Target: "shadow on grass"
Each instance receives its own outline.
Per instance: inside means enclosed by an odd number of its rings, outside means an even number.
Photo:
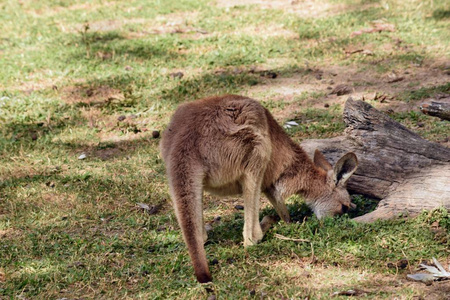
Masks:
[[[89,79],[86,83],[79,84],[71,91],[74,105],[76,108],[85,107],[97,107],[109,113],[123,110],[125,108],[144,110],[155,105],[161,106],[166,108],[186,101],[190,101],[208,96],[225,94],[230,93],[238,93],[241,88],[245,86],[252,86],[258,84],[261,80],[261,74],[257,74],[251,71],[241,71],[237,72],[232,69],[226,69],[219,72],[212,71],[206,72],[200,76],[185,78],[176,81],[167,88],[160,89],[158,82],[173,80],[168,74],[166,78],[159,78],[157,82],[150,83],[154,88],[150,95],[141,92],[149,89],[148,77],[144,74],[124,74],[114,75],[104,78]],[[117,99],[116,93],[120,93],[120,99]]]
[[[105,32],[82,32],[78,35],[74,35],[71,39],[73,44],[80,44],[84,46],[76,49],[77,51],[71,54],[69,61],[78,60],[95,60],[99,62],[110,63],[110,60],[114,57],[132,58],[149,60],[154,58],[158,58],[167,61],[179,59],[186,56],[175,51],[174,42],[174,38],[170,36],[159,39],[129,39],[122,34],[116,31],[109,31]]]
[[[60,133],[68,127],[86,127],[89,121],[80,114],[82,108],[97,107],[109,114],[120,112],[127,108],[144,111],[155,104],[172,107],[179,103],[189,101],[207,96],[238,92],[243,86],[256,85],[260,79],[260,75],[247,72],[236,73],[231,70],[226,70],[217,75],[212,71],[201,76],[181,80],[173,87],[157,91],[153,97],[146,98],[139,90],[146,87],[146,80],[144,75],[131,75],[127,74],[108,77],[104,79],[94,79],[78,86],[74,91],[76,100],[72,104],[62,105],[53,115],[49,122],[38,120],[30,120],[22,119],[5,122],[2,129],[4,136],[8,137],[3,146],[7,148],[10,143],[17,145],[22,144],[32,145],[36,140],[49,135]],[[108,95],[118,91],[112,89],[118,89],[123,94],[123,99],[110,99]],[[84,148],[84,145],[66,144],[70,148]],[[67,120],[66,115],[70,115],[72,117]]]
[[[242,242],[242,234],[244,223],[243,212],[239,213],[234,213],[229,220],[229,216],[224,216],[227,221],[224,221],[208,233],[208,240],[207,244],[215,244],[224,241],[230,241],[235,244],[238,244]],[[291,219],[291,223],[300,223],[307,222],[312,218],[317,221],[313,214],[312,210],[308,207],[304,201],[295,201],[287,206]],[[366,198],[360,195],[354,195],[352,198],[352,202],[358,206],[355,210],[351,211],[345,216],[340,217],[340,215],[334,218],[353,218],[365,214],[374,210],[377,205],[379,200]],[[273,207],[269,206],[261,211],[260,216],[260,221],[265,216],[276,216],[281,223]],[[268,233],[270,236],[270,228]]]
[[[437,19],[435,20],[440,20],[449,19],[450,17],[450,10],[442,9],[438,9],[434,11],[433,10],[432,18]]]
[[[28,119],[12,120],[1,124],[3,128],[0,131],[3,135],[0,139],[0,150],[12,146],[24,145],[27,144],[31,146],[38,140],[48,135],[61,133],[65,128],[72,126],[76,126],[83,120],[79,114],[72,111],[69,106],[66,106],[55,113],[45,121],[41,120],[26,120]],[[66,113],[71,115],[71,117],[65,118]]]
[[[179,84],[172,88],[166,89],[161,91],[160,96],[163,100],[172,103],[180,103],[197,99],[209,96],[238,92],[241,87],[246,86],[250,86],[258,84],[260,81],[260,76],[246,72],[237,74],[230,70],[216,75],[214,72],[207,73],[199,77],[180,81]]]

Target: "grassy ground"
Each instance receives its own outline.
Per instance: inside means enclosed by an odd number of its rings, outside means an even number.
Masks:
[[[269,108],[280,122],[292,119],[303,120],[303,125],[289,132],[295,140],[340,135],[345,127],[341,119],[342,105],[348,96],[330,95],[330,91],[339,84],[349,85],[353,97],[365,99],[426,138],[448,145],[450,130],[447,122],[421,115],[416,106],[423,100],[450,91],[449,77],[450,61],[450,8],[447,1],[389,0],[221,1],[2,1],[0,5],[0,299],[57,299],[196,298],[208,296],[204,288],[195,281],[189,259],[171,208],[163,165],[158,153],[158,138],[152,138],[153,130],[162,131],[178,104],[208,95],[234,93],[252,96]],[[219,199],[206,195],[205,200],[207,222],[221,215],[221,223],[215,225],[206,248],[215,280],[212,287],[219,298],[290,298],[327,299],[335,292],[351,289],[363,291],[363,297],[374,299],[447,299],[450,294],[449,284],[444,282],[429,287],[406,281],[405,277],[422,261],[434,256],[446,264],[450,261],[450,216],[443,210],[423,214],[414,220],[400,220],[366,225],[354,224],[347,215],[319,223],[296,197],[290,200],[291,213],[297,223],[276,225],[259,245],[246,250],[242,246],[242,212],[233,209],[241,200],[237,198]],[[148,214],[137,207],[136,203],[144,203],[159,209],[155,214]],[[374,208],[367,199],[356,197],[361,212]],[[307,243],[279,240],[274,234],[311,240]],[[262,214],[274,213],[267,206]]]

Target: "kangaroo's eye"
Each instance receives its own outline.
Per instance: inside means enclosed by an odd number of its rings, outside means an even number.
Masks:
[[[349,207],[345,205],[342,205],[342,211],[343,213],[347,213],[349,209]]]

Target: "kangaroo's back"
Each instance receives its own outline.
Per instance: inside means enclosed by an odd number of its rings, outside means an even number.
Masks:
[[[250,156],[256,152],[260,155],[269,158],[272,150],[268,127],[266,111],[258,102],[249,98],[233,95],[228,95],[219,97],[212,97],[181,105],[174,114],[168,127],[164,133],[161,143],[161,153],[169,169],[174,162],[179,168],[181,161],[189,161],[193,164],[201,165],[205,174],[205,185],[217,186],[230,181],[236,180],[242,170],[247,167]]]

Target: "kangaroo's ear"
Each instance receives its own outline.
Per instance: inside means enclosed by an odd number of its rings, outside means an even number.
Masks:
[[[345,185],[347,181],[350,177],[356,170],[358,165],[358,161],[356,156],[353,152],[349,152],[339,159],[334,168],[334,180],[336,184]]]
[[[316,148],[314,155],[314,164],[318,167],[322,168],[323,170],[328,171],[333,169],[332,165],[330,164],[321,152],[317,149]]]

